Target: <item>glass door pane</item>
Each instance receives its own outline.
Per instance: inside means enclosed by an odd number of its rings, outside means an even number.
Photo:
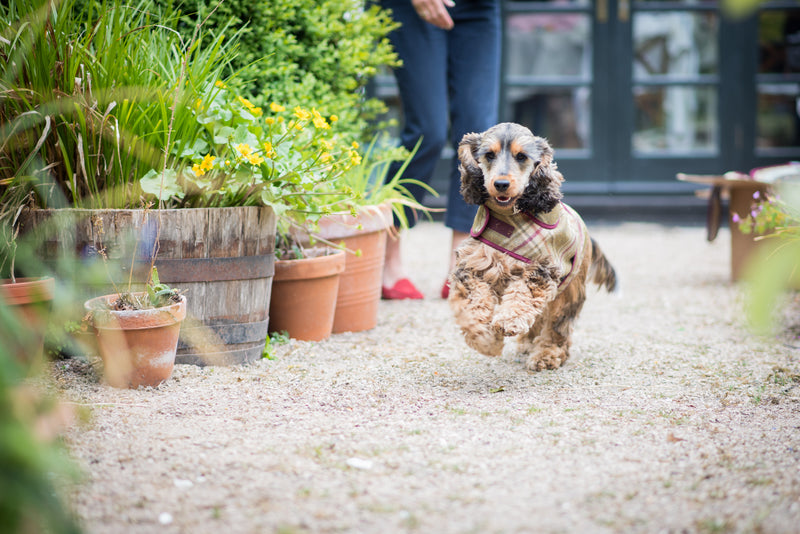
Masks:
[[[598,105],[595,84],[597,45],[595,6],[589,0],[551,1],[504,1],[504,88],[500,111],[502,120],[517,122],[531,129],[534,134],[547,138],[554,150],[559,167],[567,179],[566,190],[578,184],[605,180],[606,173],[596,159],[598,154],[606,154],[599,144],[596,132],[598,124],[594,109]]]
[[[634,14],[632,29],[633,49],[632,65],[635,126],[632,136],[632,150],[641,155],[707,153],[715,153],[719,148],[718,101],[717,97],[718,77],[718,15],[714,12],[671,11],[667,12],[638,12]]]
[[[780,156],[790,149],[796,155],[796,148],[800,146],[800,9],[776,9],[763,11],[758,15],[758,46],[759,54],[756,93],[756,122],[755,147],[757,155],[768,156]]]
[[[589,85],[591,78],[591,16],[583,13],[512,13],[506,19],[506,83],[508,88],[502,115],[526,125],[538,135],[546,137],[555,148],[586,149],[590,147],[591,111],[591,92]]]
[[[720,37],[721,19],[718,2],[618,0],[617,30],[628,35],[630,40],[621,39],[618,53],[627,59],[628,71],[621,74],[618,84],[628,83],[629,87],[617,86],[618,94],[629,94],[631,99],[626,107],[624,103],[619,115],[627,118],[627,137],[617,135],[614,168],[618,179],[613,189],[621,193],[686,193],[692,188],[675,180],[677,172],[700,174],[715,172],[722,156],[723,121],[720,111],[722,107]]]
[[[638,155],[712,154],[716,153],[718,145],[717,96],[716,88],[712,86],[694,87],[677,86],[661,87],[652,87],[634,86],[635,128],[632,139],[632,151]]]

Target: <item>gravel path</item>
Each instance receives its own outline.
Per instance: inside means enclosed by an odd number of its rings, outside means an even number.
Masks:
[[[577,324],[572,358],[560,370],[529,374],[510,351],[495,360],[475,353],[464,345],[445,302],[437,297],[445,275],[449,233],[438,223],[423,223],[408,233],[404,251],[413,277],[428,299],[415,302],[381,302],[379,326],[369,332],[336,335],[322,343],[291,342],[279,347],[275,358],[232,369],[177,365],[173,379],[156,389],[118,390],[100,385],[89,367],[73,360],[55,364],[56,383],[69,401],[90,407],[90,423],[70,430],[66,439],[86,476],[73,490],[74,505],[90,533],[307,533],[350,532],[367,533],[749,532],[800,533],[800,342],[797,329],[766,340],[750,335],[742,322],[742,289],[729,283],[729,234],[723,230],[715,243],[706,243],[703,228],[672,228],[648,223],[589,227],[623,280],[621,296],[592,291]]]

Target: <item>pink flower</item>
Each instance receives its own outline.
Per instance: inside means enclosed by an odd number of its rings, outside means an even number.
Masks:
[[[739,223],[741,220],[740,216],[736,213],[734,212],[731,217],[733,222],[735,223]]]

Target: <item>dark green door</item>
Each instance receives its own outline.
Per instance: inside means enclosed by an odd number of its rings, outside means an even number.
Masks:
[[[548,138],[556,150],[556,159],[567,180],[564,190],[568,193],[666,194],[687,192],[696,186],[675,181],[675,173],[717,174],[800,158],[797,101],[800,89],[800,24],[793,26],[800,13],[796,3],[770,3],[746,20],[734,20],[722,15],[718,1],[557,0],[553,1],[504,1],[505,41],[502,118],[527,125],[537,134]]]

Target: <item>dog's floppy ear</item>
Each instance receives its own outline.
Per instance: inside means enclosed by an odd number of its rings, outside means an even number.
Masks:
[[[475,156],[481,141],[483,135],[476,133],[465,134],[458,146],[459,167],[458,168],[461,175],[461,183],[460,192],[464,199],[469,204],[475,204],[479,205],[485,202],[488,198],[488,192],[484,185],[484,179],[483,172],[478,163]]]
[[[560,190],[560,186],[564,179],[553,160],[553,151],[545,139],[537,138],[537,147],[541,156],[539,163],[532,172],[522,195],[517,202],[517,206],[520,210],[534,213],[546,213],[554,209],[563,196]]]

